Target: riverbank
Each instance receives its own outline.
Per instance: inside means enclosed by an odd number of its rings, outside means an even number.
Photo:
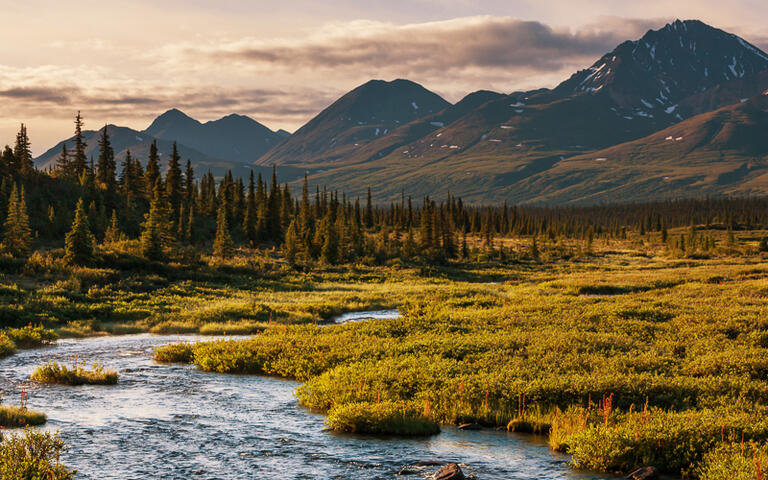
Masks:
[[[435,422],[451,424],[468,423],[526,429],[537,422],[543,430],[550,430],[552,446],[573,455],[576,467],[627,472],[639,466],[654,465],[668,474],[698,476],[711,452],[733,441],[765,441],[768,437],[768,387],[765,358],[768,307],[763,299],[768,285],[768,268],[759,260],[674,260],[620,255],[590,264],[560,265],[529,271],[510,269],[508,282],[498,285],[452,282],[451,288],[438,289],[401,305],[402,319],[322,327],[307,325],[269,327],[260,335],[245,340],[205,342],[186,347],[185,360],[209,372],[275,375],[306,382],[297,390],[300,404],[325,413],[355,405],[357,416],[363,408],[385,402],[402,403]]]
[[[392,478],[406,466],[427,474],[439,468],[430,464],[462,463],[462,470],[479,478],[543,478],[559,480],[594,480],[613,477],[585,472],[571,472],[568,456],[551,452],[541,438],[500,431],[460,431],[449,426],[428,439],[337,434],[324,431],[324,417],[299,406],[294,393],[299,383],[272,377],[210,374],[189,366],[156,364],[152,359],[153,348],[179,340],[179,335],[133,335],[61,340],[51,349],[24,351],[0,361],[0,376],[16,382],[27,378],[38,364],[47,360],[64,361],[75,356],[87,362],[101,361],[121,372],[121,381],[111,387],[30,386],[30,408],[44,409],[50,418],[45,430],[57,430],[70,449],[62,454],[62,463],[78,470],[78,480],[120,480],[134,476],[180,480],[202,475],[217,480],[246,480],[256,475],[283,480],[313,476],[384,480]],[[204,341],[206,337],[183,335],[180,339],[187,342]]]

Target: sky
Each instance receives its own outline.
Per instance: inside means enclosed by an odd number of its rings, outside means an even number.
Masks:
[[[0,144],[12,143],[20,122],[26,122],[36,156],[72,134],[74,114],[81,109],[87,128],[96,129],[107,123],[143,130],[159,114],[174,107],[203,122],[234,113],[247,115],[273,129],[295,130],[344,93],[371,79],[409,78],[453,102],[480,88],[504,92],[554,86],[577,70],[585,68],[624,40],[634,39],[675,19],[697,19],[741,36],[768,51],[768,13],[763,0],[645,0],[641,2],[618,2],[614,0],[388,0],[384,2],[341,0],[312,1],[176,0],[72,0],[27,0],[23,2],[0,0]]]

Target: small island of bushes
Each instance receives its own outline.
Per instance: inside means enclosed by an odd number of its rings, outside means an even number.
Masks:
[[[30,377],[31,380],[43,383],[77,386],[82,385],[116,385],[119,375],[115,370],[106,370],[102,364],[95,363],[91,371],[83,365],[75,363],[71,368],[56,362],[50,362],[46,364],[38,366]]]

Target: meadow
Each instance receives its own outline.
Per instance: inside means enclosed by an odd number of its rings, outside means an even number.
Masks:
[[[274,375],[303,381],[296,395],[303,406],[328,414],[328,427],[342,432],[430,435],[442,424],[474,423],[548,435],[553,449],[570,453],[576,468],[625,472],[651,464],[665,472],[705,480],[761,478],[768,436],[768,356],[768,262],[757,246],[766,232],[739,232],[735,242],[725,240],[725,231],[715,231],[720,246],[705,255],[677,253],[653,236],[603,240],[588,246],[580,242],[540,241],[536,258],[529,253],[530,239],[498,239],[496,252],[475,248],[469,260],[429,266],[401,263],[293,268],[269,251],[237,255],[226,263],[207,258],[192,264],[160,264],[139,260],[123,252],[105,251],[110,267],[71,267],[59,262],[57,252],[35,253],[22,267],[6,268],[2,278],[3,318],[7,325],[42,325],[65,337],[143,332],[230,334],[256,334],[246,339],[173,344],[156,351],[157,361],[191,363],[210,372]],[[328,321],[341,312],[396,308],[404,315],[397,319],[334,325]],[[729,465],[740,465],[739,475],[725,476]]]

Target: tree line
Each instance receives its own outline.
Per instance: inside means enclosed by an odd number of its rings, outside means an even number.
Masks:
[[[506,237],[531,237],[531,249],[537,249],[537,240],[580,239],[590,242],[595,238],[624,238],[629,230],[643,235],[657,231],[666,242],[668,228],[696,225],[732,230],[768,227],[768,198],[723,198],[689,199],[633,204],[568,207],[471,205],[448,193],[442,201],[427,197],[415,201],[403,192],[400,201],[374,205],[370,188],[363,200],[318,186],[311,190],[306,175],[300,191],[294,193],[288,184],[279,184],[274,167],[269,181],[252,172],[246,182],[229,172],[218,180],[209,170],[198,178],[190,160],[183,164],[175,142],[164,163],[155,140],[144,160],[127,151],[118,167],[107,125],[99,132],[97,156],[88,158],[81,113],[75,116],[74,145],[64,144],[53,166],[45,171],[35,168],[26,126],[22,124],[13,147],[7,145],[0,156],[0,217],[3,221],[2,251],[14,257],[26,257],[36,248],[65,248],[67,260],[77,264],[92,261],[97,243],[138,242],[139,253],[148,259],[162,261],[173,257],[180,250],[210,251],[217,257],[230,257],[237,248],[280,248],[291,263],[319,260],[331,264],[367,259],[379,261],[395,258],[443,261],[468,255],[468,238],[479,239],[486,248],[493,249],[496,239]],[[695,234],[695,228],[688,241],[708,246],[711,238]],[[675,245],[685,247],[685,237]]]

